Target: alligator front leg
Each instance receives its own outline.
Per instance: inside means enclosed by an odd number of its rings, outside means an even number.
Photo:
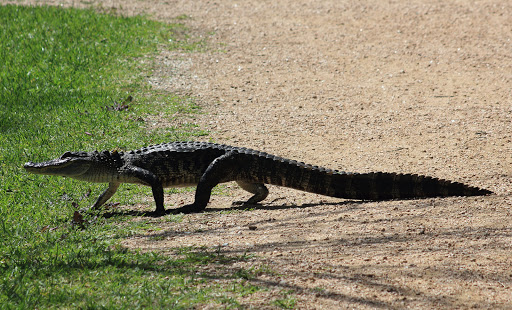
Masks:
[[[164,195],[162,182],[160,180],[155,174],[148,170],[139,167],[133,166],[127,166],[123,172],[124,175],[137,178],[141,184],[147,185],[151,187],[156,206],[155,212],[152,212],[153,215],[161,216],[165,214],[164,201]]]
[[[173,213],[194,213],[203,211],[206,207],[210,199],[212,189],[218,184],[232,180],[235,171],[239,171],[242,164],[239,158],[240,154],[232,152],[229,152],[217,158],[210,164],[201,177],[196,189],[195,200],[193,204],[186,205],[177,209],[173,210]]]
[[[119,187],[120,183],[115,183],[111,182],[106,190],[99,196],[97,200],[92,207],[93,210],[98,210],[104,203],[110,199],[117,190]]]

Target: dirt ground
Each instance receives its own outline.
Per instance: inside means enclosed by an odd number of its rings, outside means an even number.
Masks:
[[[208,42],[208,49],[200,52],[162,52],[149,82],[155,87],[194,96],[206,112],[192,121],[211,132],[210,138],[217,142],[254,148],[285,157],[340,170],[361,172],[376,171],[419,173],[462,182],[492,190],[497,194],[484,197],[375,202],[342,201],[272,186],[270,195],[261,207],[249,211],[217,212],[232,209],[231,202],[251,196],[232,184],[226,194],[213,196],[208,213],[185,215],[182,223],[158,224],[162,230],[124,241],[128,247],[160,251],[173,255],[169,248],[186,245],[219,248],[223,254],[254,254],[256,258],[230,267],[267,267],[276,272],[259,274],[253,283],[270,288],[242,301],[249,307],[268,308],[268,303],[290,289],[297,293],[297,309],[376,309],[380,308],[451,309],[512,309],[512,219],[511,215],[512,133],[512,4],[507,1],[383,0],[356,1],[258,0],[170,0],[164,1],[103,1],[100,6],[128,14],[146,13],[158,20],[173,22],[178,18]],[[192,201],[192,193],[166,196],[167,208],[173,208]],[[155,120],[159,126],[176,125],[184,120]],[[72,1],[75,6],[91,4]]]

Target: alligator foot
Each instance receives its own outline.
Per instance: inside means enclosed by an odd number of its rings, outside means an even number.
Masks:
[[[145,213],[146,216],[153,217],[160,217],[166,215],[166,211],[164,210],[156,210],[154,211]]]
[[[242,209],[248,209],[255,208],[261,206],[261,204],[248,201],[235,201],[230,204],[234,207],[236,207]]]
[[[174,209],[172,210],[172,214],[177,214],[182,213],[187,214],[194,213],[198,213],[204,210],[204,208],[202,208],[194,204],[188,204],[176,209]]]

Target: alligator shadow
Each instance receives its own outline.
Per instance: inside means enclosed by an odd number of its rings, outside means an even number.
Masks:
[[[208,213],[225,211],[268,210],[275,210],[298,209],[302,209],[321,206],[339,206],[359,204],[365,203],[364,201],[354,200],[345,200],[347,201],[335,202],[326,202],[310,203],[298,205],[290,204],[275,205],[255,204],[251,204],[233,205],[228,208],[207,208],[203,211],[197,213]],[[153,217],[154,218],[172,214],[181,214],[177,209],[167,209],[164,214],[157,214],[151,211],[128,210],[110,211],[102,213],[103,218],[109,218],[117,216]]]
[[[260,204],[249,204],[233,205],[229,208],[208,208],[204,211],[206,212],[230,211],[237,210],[274,210],[297,209],[303,209],[312,207],[327,206],[338,206],[349,205],[364,203],[363,201],[357,200],[345,200],[347,201],[333,202],[326,202],[308,203],[299,205],[291,204],[272,205]]]
[[[128,210],[121,210],[119,211],[113,211],[105,212],[100,215],[104,217],[105,218],[109,218],[119,216],[127,216],[146,217],[158,217],[162,215],[157,215],[150,211],[146,211]]]

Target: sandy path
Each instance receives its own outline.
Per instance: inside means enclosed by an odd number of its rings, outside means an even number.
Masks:
[[[168,59],[185,61],[179,85],[174,79],[158,78],[159,86],[171,89],[179,88],[200,98],[208,114],[198,120],[216,141],[247,146],[333,168],[355,171],[381,170],[428,174],[490,188],[499,195],[482,198],[461,198],[375,203],[338,203],[331,199],[274,188],[265,209],[231,214],[210,213],[192,216],[185,224],[165,226],[164,241],[154,242],[142,237],[126,242],[132,246],[161,250],[182,244],[220,246],[228,253],[254,252],[259,257],[245,266],[268,265],[281,273],[280,277],[262,276],[256,281],[274,288],[268,295],[247,303],[259,306],[280,290],[292,289],[299,294],[298,308],[512,308],[512,223],[510,212],[512,81],[512,7],[499,1],[459,2],[448,4],[444,1],[370,1],[365,5],[350,1],[218,1],[173,2],[174,15],[186,14],[192,17],[185,22],[195,29],[216,32],[209,38],[213,51],[195,54],[168,54]],[[215,197],[211,208],[229,207],[229,202],[248,195],[235,190],[232,197]],[[153,12],[158,19],[165,19],[169,12]]]
[[[258,256],[240,267],[268,265],[280,275],[261,274],[254,282],[272,288],[244,300],[248,306],[263,307],[289,288],[298,294],[297,309],[339,308],[415,308],[419,309],[512,308],[512,222],[510,208],[512,132],[512,6],[504,1],[390,1],[299,1],[211,0],[171,1],[141,1],[103,2],[102,6],[130,14],[147,13],[160,20],[167,21],[184,14],[191,17],[182,21],[197,33],[207,37],[211,49],[196,53],[163,52],[150,82],[155,86],[197,97],[207,113],[196,120],[216,141],[261,149],[279,155],[348,171],[391,171],[427,174],[488,188],[498,194],[489,197],[434,199],[374,203],[344,202],[274,187],[264,207],[251,211],[188,215],[182,223],[162,226],[163,231],[126,240],[126,246],[163,251],[182,244],[220,246],[226,254],[250,252]],[[233,186],[227,196],[214,196],[210,209],[230,208],[230,202],[249,196]],[[193,199],[191,194],[166,197],[169,208]],[[161,120],[164,126],[177,120]]]

